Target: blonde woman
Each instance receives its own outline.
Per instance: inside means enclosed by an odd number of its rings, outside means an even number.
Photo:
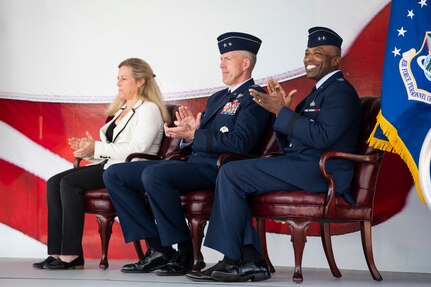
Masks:
[[[130,153],[137,152],[143,152],[157,155],[163,134],[163,123],[171,121],[164,105],[160,90],[154,78],[155,76],[150,66],[143,59],[131,58],[125,60],[119,64],[117,81],[118,95],[108,109],[107,114],[114,117],[100,129],[100,140],[96,141],[87,131],[85,138],[69,138],[69,144],[74,151],[74,155],[94,162],[94,164],[65,171],[50,178],[47,182],[48,228],[48,256],[45,260],[33,264],[33,268],[58,270],[71,269],[82,269],[84,265],[82,238],[84,222],[84,194],[86,190],[104,187],[102,176],[105,169],[112,164],[123,162]]]

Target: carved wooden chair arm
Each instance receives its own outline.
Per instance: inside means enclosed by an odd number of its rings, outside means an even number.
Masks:
[[[76,157],[73,163],[73,167],[75,168],[79,167],[82,160],[82,158],[78,157]]]
[[[126,159],[126,162],[130,162],[134,159],[140,158],[138,159],[157,160],[182,160],[186,159],[187,155],[179,151],[175,151],[167,154],[163,156],[161,155],[155,155],[143,153],[133,153],[129,155]]]
[[[377,150],[367,155],[362,155],[342,152],[332,151],[325,152],[321,157],[319,163],[319,167],[322,174],[328,183],[328,188],[325,200],[325,216],[330,216],[335,214],[335,184],[333,176],[327,169],[327,160],[334,158],[344,159],[356,162],[363,163],[368,163],[373,164],[378,162],[382,160],[384,153]]]
[[[125,161],[128,162],[132,161],[132,159],[139,159],[156,160],[162,160],[163,158],[162,156],[158,155],[149,154],[143,153],[132,153],[128,155]]]

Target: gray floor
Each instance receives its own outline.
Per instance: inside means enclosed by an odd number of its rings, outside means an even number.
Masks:
[[[189,280],[183,276],[177,277],[161,277],[154,274],[125,274],[119,271],[122,265],[129,262],[111,260],[109,270],[100,270],[98,267],[98,261],[86,261],[85,270],[73,270],[59,271],[37,270],[32,268],[30,265],[40,259],[26,259],[0,258],[0,286],[9,286],[13,287],[26,286],[38,287],[41,286],[77,286],[81,287],[92,286],[101,286],[105,287],[120,286],[124,287],[139,286],[172,287],[177,286],[278,286],[297,285],[292,280],[293,269],[286,267],[278,267],[272,278],[266,281],[242,283],[224,283],[210,282],[205,284],[200,282],[194,282]],[[431,274],[409,273],[381,272],[384,281],[378,282],[373,281],[370,275],[367,271],[361,271],[341,270],[343,277],[339,279],[331,277],[329,269],[319,269],[303,268],[304,281],[300,286],[336,286],[341,287],[350,286],[431,286]]]

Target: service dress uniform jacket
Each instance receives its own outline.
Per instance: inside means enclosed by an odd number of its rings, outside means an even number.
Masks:
[[[228,152],[245,155],[248,154],[257,154],[263,133],[268,124],[269,118],[269,113],[257,105],[247,89],[255,89],[261,92],[264,90],[260,87],[255,85],[251,78],[232,93],[229,93],[227,88],[212,95],[208,100],[207,105],[202,117],[200,128],[196,130],[194,139],[192,145],[183,149],[191,148],[191,154],[189,160],[195,162],[206,162],[215,168],[217,159],[220,154]]]
[[[300,189],[316,192],[326,192],[327,184],[319,169],[319,161],[322,154],[326,151],[337,151],[353,153],[357,150],[361,116],[361,106],[359,98],[354,88],[343,76],[342,72],[337,72],[328,79],[316,90],[298,104],[295,111],[285,108],[280,112],[274,123],[274,129],[277,135],[279,146],[285,155],[274,162],[270,161],[261,161],[256,167],[267,171],[270,164],[274,176],[286,181]],[[329,160],[329,170],[334,176],[338,195],[345,195],[347,201],[353,203],[349,193],[354,167],[352,162],[344,160]]]
[[[215,198],[204,245],[217,250],[232,259],[241,260],[243,246],[250,244],[260,251],[261,249],[259,239],[252,225],[252,216],[247,203],[247,197],[251,195],[262,194],[273,191],[302,189],[317,193],[327,191],[327,184],[320,172],[319,165],[319,159],[325,151],[333,150],[347,152],[355,152],[359,135],[361,116],[361,107],[359,98],[354,88],[345,80],[341,71],[337,71],[324,82],[318,89],[314,91],[301,102],[294,111],[283,107],[275,119],[273,126],[276,133],[279,146],[283,152],[283,156],[237,161],[225,164],[220,171],[217,180]],[[335,178],[338,190],[350,203],[354,203],[349,190],[354,166],[345,160],[330,160],[329,167]]]

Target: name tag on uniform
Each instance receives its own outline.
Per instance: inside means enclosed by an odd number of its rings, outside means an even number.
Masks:
[[[234,101],[226,103],[226,104],[223,108],[221,112],[221,114],[228,115],[235,115],[238,108],[239,108],[240,104],[241,103],[237,100],[234,100]]]

